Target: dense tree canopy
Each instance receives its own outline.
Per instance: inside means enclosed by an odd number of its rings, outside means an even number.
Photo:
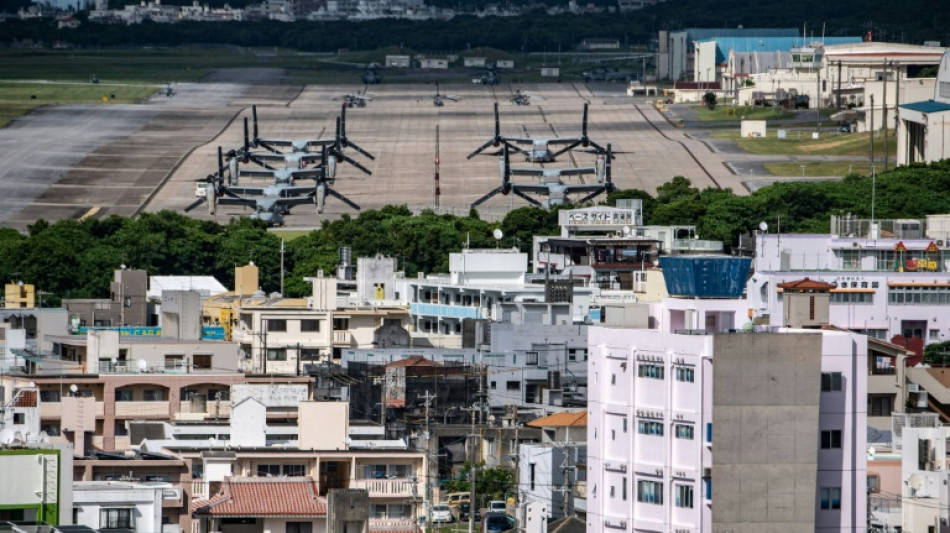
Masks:
[[[41,220],[30,226],[26,235],[8,228],[0,230],[0,279],[30,282],[49,295],[44,300],[51,305],[65,297],[106,297],[113,270],[121,265],[145,269],[152,275],[213,275],[227,286],[233,286],[233,268],[253,260],[261,269],[262,288],[269,292],[279,289],[280,239],[260,222],[242,218],[223,226],[213,222],[195,220],[175,212],[167,211],[130,218],[114,216],[101,220],[64,220],[51,224]],[[436,214],[429,211],[414,216],[405,206],[392,206],[362,212],[359,216],[324,222],[320,229],[287,242],[285,293],[293,297],[308,294],[309,286],[302,280],[322,270],[328,275],[335,272],[340,247],[351,246],[355,257],[380,254],[397,258],[398,268],[411,277],[420,272],[445,272],[448,268],[448,254],[464,248],[513,247],[530,252],[533,235],[557,235],[557,211],[526,207],[513,210],[498,224],[480,220],[474,212],[464,217]],[[609,206],[622,198],[643,198],[646,224],[696,224],[699,236],[735,245],[740,234],[752,230],[762,221],[784,232],[827,232],[831,215],[850,213],[868,219],[871,209],[872,179],[854,174],[839,181],[779,183],[740,197],[729,190],[695,188],[687,178],[677,177],[657,188],[655,196],[639,190],[618,190],[607,197]],[[929,214],[950,213],[950,160],[927,166],[916,165],[877,175],[875,209],[877,218],[922,218]],[[500,228],[505,236],[497,242],[491,233]]]

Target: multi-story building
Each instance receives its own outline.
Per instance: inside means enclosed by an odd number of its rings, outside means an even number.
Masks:
[[[461,347],[463,338],[463,323],[467,320],[503,321],[503,304],[517,303],[532,304],[565,303],[570,305],[570,323],[580,323],[586,319],[592,289],[585,283],[571,283],[562,290],[551,290],[551,282],[556,280],[538,276],[528,277],[526,273],[528,265],[527,254],[511,249],[491,249],[477,250],[465,249],[458,253],[450,253],[449,274],[430,275],[406,281],[407,288],[403,291],[409,302],[413,340],[418,345]]]
[[[519,448],[519,490],[521,503],[538,502],[546,504],[551,519],[558,519],[578,513],[582,515],[586,512],[586,458],[587,450],[586,441],[587,411],[570,412],[566,411],[529,422],[527,426],[541,429],[542,442],[537,444],[522,444]]]
[[[5,483],[0,484],[0,520],[52,525],[72,525],[73,490],[72,485],[72,451],[69,446],[46,443],[20,443],[13,447],[8,446],[9,442],[0,443],[0,469],[4,474]]]
[[[68,309],[71,325],[76,327],[89,326],[149,326],[148,320],[146,295],[148,278],[146,270],[127,269],[124,267],[114,271],[114,279],[110,286],[110,297],[106,299],[65,299],[62,304]]]
[[[777,527],[822,531],[864,531],[866,524],[866,418],[865,407],[867,337],[846,331],[779,328],[757,331],[741,326],[747,318],[748,303],[740,299],[749,264],[740,258],[681,258],[676,283],[666,283],[672,297],[649,308],[652,319],[630,327],[595,326],[590,329],[587,509],[589,531],[762,531]]]
[[[920,356],[923,344],[950,339],[950,273],[950,254],[945,250],[950,244],[950,216],[933,214],[926,219],[872,220],[832,216],[829,234],[798,234],[760,233],[756,238],[755,271],[746,288],[754,321],[779,327],[787,324],[783,315],[783,294],[778,284],[803,278],[834,285],[830,290],[830,308],[828,322],[836,326],[905,345],[897,336],[907,340],[918,338],[915,351]]]
[[[73,483],[73,501],[76,524],[86,526],[95,530],[121,529],[136,533],[166,533],[163,524],[163,502],[166,489],[162,485],[136,483],[119,481],[78,481]],[[171,489],[172,496],[177,491]]]
[[[950,51],[946,51],[941,60],[933,93],[929,94],[921,101],[905,97],[902,102],[894,99],[898,106],[895,111],[897,119],[897,164],[904,165],[915,163],[932,163],[946,158],[950,150],[950,133],[947,119],[950,115]]]

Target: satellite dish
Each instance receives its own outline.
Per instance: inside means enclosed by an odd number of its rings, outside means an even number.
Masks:
[[[137,367],[140,372],[145,372],[147,368],[147,363],[145,360],[141,359],[137,361]]]
[[[914,490],[918,490],[922,487],[922,483],[921,478],[917,473],[912,473],[909,477],[907,481],[910,488]]]
[[[629,236],[631,233],[631,228],[628,226],[623,226],[621,230],[623,235],[625,236]]]
[[[28,385],[29,388],[36,388],[36,384],[35,381],[30,381]]]
[[[874,459],[874,458],[876,454],[876,450],[873,446],[869,446],[867,452],[869,460],[870,459]]]
[[[497,240],[500,240],[504,235],[501,229],[494,229],[492,233],[493,237]]]
[[[72,384],[69,388],[71,392],[75,394],[77,391],[78,393],[78,387],[76,384]]]
[[[494,415],[490,415],[489,417],[489,421],[492,422],[496,421],[495,420],[495,416]]]
[[[762,221],[759,225],[759,229],[764,232],[766,232],[768,229],[768,225],[766,222]]]

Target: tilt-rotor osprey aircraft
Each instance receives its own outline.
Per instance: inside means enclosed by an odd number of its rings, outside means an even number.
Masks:
[[[498,102],[494,104],[495,124],[495,133],[493,137],[466,157],[470,159],[492,146],[497,147],[504,145],[512,152],[523,154],[527,161],[537,163],[555,162],[557,157],[580,146],[586,147],[591,146],[595,153],[601,154],[606,151],[603,147],[590,139],[587,132],[588,118],[588,104],[584,104],[582,124],[582,132],[580,136],[545,138],[518,137],[501,135]],[[517,145],[530,145],[529,149],[522,148]],[[561,145],[560,149],[552,148]],[[501,155],[497,153],[492,155]]]
[[[316,149],[326,147],[339,160],[345,161],[359,168],[369,175],[370,171],[343,153],[343,149],[350,147],[371,160],[376,160],[373,155],[348,139],[346,135],[346,105],[341,106],[341,113],[336,122],[336,133],[334,137],[311,139],[296,139],[266,138],[260,137],[259,132],[256,105],[252,107],[253,125],[253,137],[250,141],[254,147],[261,147],[274,154],[284,155],[295,154],[314,154]]]
[[[603,154],[598,154],[595,166],[591,167],[563,168],[512,168],[510,165],[508,145],[502,147],[503,155],[499,157],[499,171],[501,185],[480,198],[470,206],[474,208],[497,194],[507,195],[512,193],[539,207],[549,207],[570,202],[568,195],[574,193],[589,193],[575,203],[582,204],[605,192],[609,193],[615,190],[611,174],[611,145],[608,144]],[[586,184],[566,184],[561,181],[561,176],[582,175],[595,174],[597,178],[596,183]],[[523,175],[540,176],[539,184],[527,184],[511,183],[511,175]],[[543,203],[528,195],[528,193],[547,196],[547,200]]]
[[[455,95],[451,95],[441,94],[439,88],[439,84],[440,83],[436,82],[436,93],[433,97],[433,106],[440,107],[444,106],[444,101],[449,100],[457,102],[461,100],[461,97]]]
[[[331,180],[335,179],[339,159],[349,163],[368,175],[373,175],[370,170],[346,156],[341,154],[337,144],[321,146],[321,151],[316,153],[307,151],[275,152],[269,151],[252,151],[247,126],[247,119],[245,119],[245,127],[244,146],[241,152],[244,162],[253,162],[262,167],[269,170],[279,170],[270,163],[283,164],[285,169],[303,169],[312,170],[318,168],[325,168],[327,178]],[[316,163],[320,164],[314,167],[307,167]]]

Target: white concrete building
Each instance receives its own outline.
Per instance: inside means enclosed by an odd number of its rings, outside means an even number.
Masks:
[[[950,52],[946,52],[941,59],[937,79],[932,98],[922,101],[902,100],[909,103],[901,105],[897,111],[898,118],[897,161],[899,165],[908,165],[912,163],[930,163],[950,157],[950,93]]]
[[[501,321],[503,317],[502,303],[546,303],[546,288],[541,277],[533,283],[526,277],[527,255],[512,249],[464,249],[459,253],[450,253],[449,274],[437,274],[406,281],[405,293],[408,297],[413,335],[425,336],[434,346],[453,347],[461,346],[463,320],[467,319]],[[583,322],[587,314],[591,292],[590,287],[574,286],[570,306],[571,323]]]
[[[935,215],[923,220],[869,220],[850,217],[832,217],[830,234],[758,234],[755,273],[748,282],[747,292],[754,319],[757,323],[784,326],[783,296],[777,284],[806,277],[810,279],[836,285],[831,294],[829,322],[835,326],[861,332],[879,339],[890,340],[899,334],[906,338],[919,337],[926,343],[950,339],[950,256],[946,250],[950,243],[950,216]]]
[[[140,533],[156,533],[162,531],[162,510],[163,492],[169,484],[146,484],[116,481],[76,481],[73,485],[73,501],[77,525],[84,525],[97,530],[124,529]]]
[[[744,299],[671,298],[650,307],[657,328],[639,329],[596,326],[590,329],[587,509],[588,532],[617,530],[669,532],[798,530],[831,531],[865,531],[866,518],[866,415],[864,410],[866,337],[849,331],[778,329],[753,333],[728,333],[747,319]]]

